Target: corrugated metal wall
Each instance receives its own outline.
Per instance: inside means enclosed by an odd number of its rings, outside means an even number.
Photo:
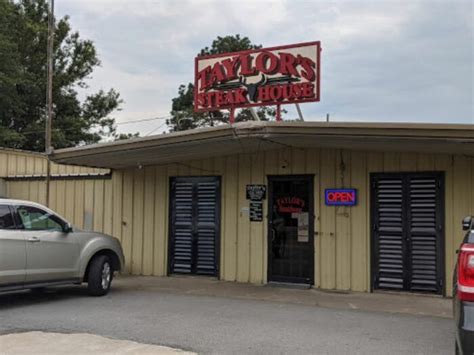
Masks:
[[[11,177],[25,175],[33,175],[46,174],[47,164],[45,154],[10,149],[0,148],[0,177]],[[51,168],[51,174],[70,174],[103,173],[109,172],[109,169],[100,169],[67,165],[63,165],[52,163]]]
[[[92,230],[112,234],[112,214],[113,208],[112,203],[113,199],[112,194],[112,179],[78,179],[76,180],[55,180],[51,181],[50,190],[50,205],[49,207],[64,217],[76,226],[85,230]],[[33,201],[45,205],[45,193],[46,187],[44,181],[30,181],[7,181],[7,196],[13,198]]]
[[[250,223],[247,213],[240,208],[249,206],[244,193],[248,183],[266,184],[266,176],[274,174],[315,174],[315,207],[316,217],[315,230],[319,233],[315,241],[315,281],[317,288],[362,291],[370,290],[370,227],[369,184],[370,172],[403,171],[446,171],[446,292],[450,295],[452,270],[456,249],[464,234],[461,229],[461,219],[469,213],[474,214],[474,159],[460,156],[415,154],[411,153],[383,153],[317,149],[310,150],[284,149],[256,154],[240,155],[146,168],[139,170],[127,170],[114,172],[113,177],[114,192],[113,233],[122,240],[130,272],[134,274],[153,275],[166,275],[167,260],[169,176],[222,175],[222,209],[220,274],[223,280],[259,283],[265,282],[267,269],[267,223]],[[351,187],[359,189],[359,204],[355,207],[326,207],[321,197],[325,188]]]
[[[121,239],[127,262],[127,271],[139,275],[165,275],[167,270],[168,214],[169,176],[222,175],[222,207],[220,275],[223,280],[259,283],[265,282],[267,269],[267,223],[250,223],[247,213],[240,208],[249,206],[244,192],[247,184],[267,184],[266,176],[277,174],[315,174],[315,230],[319,233],[315,240],[315,283],[318,288],[364,291],[370,290],[370,229],[369,182],[370,172],[401,171],[446,171],[446,293],[451,294],[451,278],[456,250],[462,238],[461,219],[469,213],[474,214],[474,158],[456,156],[401,153],[362,152],[328,149],[305,149],[286,149],[159,166],[115,171],[111,180],[53,181],[52,186],[52,207],[79,226],[110,233]],[[351,187],[359,189],[359,204],[355,207],[326,207],[322,198],[324,189],[333,187]],[[11,182],[7,183],[10,197],[26,198],[42,202],[42,182]]]
[[[112,182],[110,178],[86,179],[77,177],[78,174],[101,174],[108,173],[109,169],[97,169],[85,167],[62,165],[51,163],[51,175],[69,176],[73,180],[51,180],[50,207],[66,218],[78,227],[87,230],[94,230],[111,234],[112,221],[111,217],[112,209]],[[0,154],[0,178],[11,178],[6,180],[6,192],[8,197],[33,201],[44,204],[46,199],[46,185],[45,180],[32,180],[23,177],[30,175],[45,175],[47,167],[46,157],[42,154],[30,152],[6,149],[1,149]],[[19,180],[9,180],[15,178]]]

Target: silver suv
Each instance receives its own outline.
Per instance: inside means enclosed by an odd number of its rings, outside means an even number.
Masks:
[[[74,227],[64,219],[49,209],[39,204],[25,201],[6,199],[0,199],[0,292],[27,289],[41,288],[55,285],[88,283],[88,290],[91,295],[100,296],[107,294],[110,288],[114,271],[120,271],[124,265],[124,256],[119,240],[113,237],[99,233],[82,231]]]

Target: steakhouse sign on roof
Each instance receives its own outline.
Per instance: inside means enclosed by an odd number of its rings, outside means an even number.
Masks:
[[[222,54],[198,57],[195,60],[195,74],[194,109],[199,112],[242,107],[273,105],[319,101],[320,97],[320,41],[307,43]]]

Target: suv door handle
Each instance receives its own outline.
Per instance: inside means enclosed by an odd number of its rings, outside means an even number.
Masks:
[[[31,243],[36,243],[42,241],[37,237],[32,237],[26,240]]]

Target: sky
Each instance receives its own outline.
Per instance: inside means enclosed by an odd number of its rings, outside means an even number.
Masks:
[[[215,37],[238,34],[249,37],[252,42],[267,47],[311,41],[321,41],[321,102],[301,104],[305,121],[324,121],[327,113],[332,121],[454,123],[474,124],[474,40],[473,35],[474,9],[472,0],[325,1],[277,0],[273,1],[219,0],[55,0],[56,17],[68,15],[73,29],[94,42],[102,64],[93,73],[88,81],[89,87],[81,91],[82,98],[101,89],[107,90],[112,87],[119,91],[124,102],[121,112],[115,112],[119,132],[139,132],[144,135],[160,133],[167,130],[163,118],[133,124],[129,121],[169,116],[172,98],[177,96],[179,85],[194,81],[194,58],[201,48],[210,46]],[[293,105],[287,105],[284,120],[298,117]]]

